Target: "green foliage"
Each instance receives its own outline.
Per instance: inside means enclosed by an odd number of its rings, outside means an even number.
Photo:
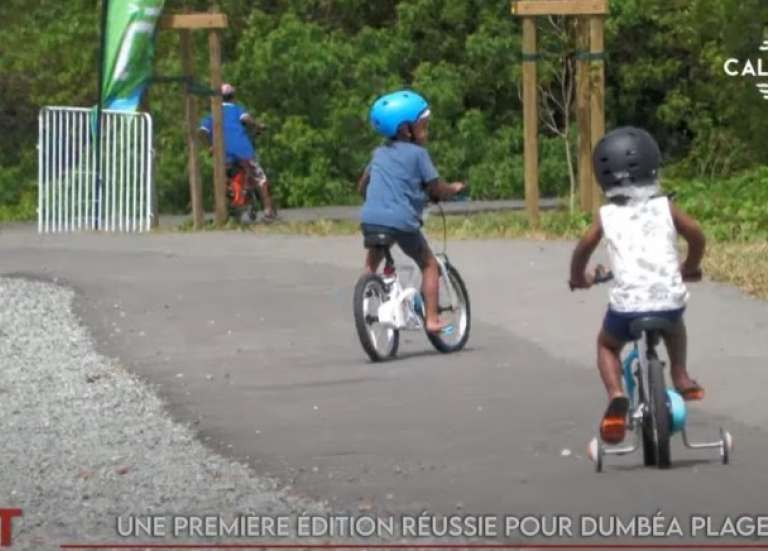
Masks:
[[[669,181],[665,182],[665,189],[676,193],[675,201],[685,211],[697,219],[708,235],[719,241],[768,240],[768,166],[727,179],[709,180]]]
[[[509,14],[509,0],[271,0],[217,2],[228,16],[230,26],[223,34],[224,79],[237,85],[239,102],[270,126],[256,146],[282,207],[356,202],[353,184],[379,140],[367,126],[367,109],[377,95],[401,86],[415,87],[429,98],[434,111],[429,148],[443,178],[470,180],[472,197],[480,200],[523,196],[522,129],[520,91],[521,22]],[[694,0],[673,3],[663,0],[612,0],[606,35],[607,125],[632,124],[648,127],[658,138],[675,179],[696,179],[691,185],[716,190],[742,180],[728,177],[764,164],[768,138],[765,109],[752,79],[728,78],[723,73],[724,59],[756,57],[768,11],[764,0]],[[36,114],[43,105],[93,105],[96,100],[96,63],[98,40],[98,7],[93,1],[40,2],[0,1],[0,123],[7,137],[0,144],[0,204],[24,213],[34,192]],[[158,195],[162,212],[189,211],[183,104],[180,85],[158,84],[151,87],[146,103],[154,118]],[[568,193],[569,180],[562,138],[542,128],[540,143],[540,180],[542,196],[562,196]],[[562,52],[573,54],[568,25],[557,32],[544,17],[539,19],[540,44],[546,51],[539,70],[542,87],[555,87]],[[167,31],[159,33],[155,69],[157,75],[181,75],[177,33]],[[193,33],[195,77],[200,81],[208,79],[207,33]],[[711,213],[724,212],[727,228],[746,223],[741,232],[762,231],[760,219],[712,207]],[[166,11],[208,10],[209,0],[166,0]],[[759,213],[764,188],[749,184],[744,188],[755,195],[735,210]],[[200,157],[205,183],[211,180],[210,159],[203,153]],[[205,204],[211,208],[211,186],[205,185]],[[200,116],[208,107],[205,97],[197,101]]]

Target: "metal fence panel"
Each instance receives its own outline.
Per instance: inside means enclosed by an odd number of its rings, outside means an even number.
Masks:
[[[38,232],[51,233],[96,230],[115,232],[141,232],[150,230],[152,221],[153,173],[152,120],[150,114],[105,110],[102,114],[101,144],[94,143],[96,109],[66,107],[45,107],[40,111],[38,123]],[[97,146],[101,149],[98,170],[96,150]]]

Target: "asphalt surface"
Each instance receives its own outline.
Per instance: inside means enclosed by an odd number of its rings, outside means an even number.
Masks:
[[[473,329],[467,350],[451,356],[435,353],[422,333],[405,334],[398,360],[383,364],[370,364],[358,343],[352,319],[352,290],[364,256],[359,238],[305,238],[233,232],[191,234],[39,236],[29,227],[13,227],[0,234],[0,273],[49,278],[76,289],[79,314],[95,336],[100,349],[155,386],[175,418],[195,425],[201,439],[225,455],[248,462],[258,473],[274,476],[305,496],[327,500],[338,510],[460,513],[667,514],[684,519],[691,514],[733,515],[765,513],[768,506],[766,374],[768,307],[728,286],[707,282],[693,286],[688,313],[690,371],[709,391],[705,401],[690,408],[690,437],[715,438],[721,424],[733,433],[736,447],[732,466],[721,466],[716,452],[685,451],[676,437],[671,471],[642,468],[640,454],[608,460],[607,472],[597,475],[585,455],[606,401],[594,365],[595,337],[606,302],[606,288],[571,294],[565,285],[571,242],[465,241],[449,243],[449,255],[464,277],[472,300]]]

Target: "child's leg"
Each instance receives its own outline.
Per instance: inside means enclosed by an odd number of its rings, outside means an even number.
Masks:
[[[624,395],[622,381],[620,354],[625,343],[612,336],[604,330],[601,330],[598,336],[597,343],[597,362],[600,375],[610,400],[616,397]]]
[[[663,336],[671,366],[671,376],[674,387],[682,394],[684,399],[689,400],[699,400],[703,398],[704,394],[704,390],[699,386],[697,382],[690,378],[686,368],[687,356],[687,333],[684,321],[682,317],[675,326],[673,330],[667,333]]]
[[[237,159],[237,163],[240,168],[244,173],[246,177],[244,183],[246,189],[253,189],[255,186],[255,179],[250,160],[246,159]]]
[[[600,424],[600,434],[603,441],[610,444],[618,444],[624,440],[626,432],[626,419],[629,406],[629,399],[624,395],[621,379],[621,371],[620,352],[625,342],[619,340],[603,329],[599,333],[597,342],[598,356],[598,368],[604,385],[608,394],[609,401]]]
[[[253,180],[253,182],[258,194],[264,210],[265,216],[270,217],[274,217],[274,210],[271,197],[269,190],[269,184],[266,175],[260,165],[254,161],[250,161],[250,169]]]
[[[371,274],[376,273],[378,267],[383,259],[384,255],[383,251],[378,248],[371,248],[367,250],[365,262],[365,268],[366,272]]]
[[[443,324],[440,319],[438,310],[439,300],[439,266],[436,259],[430,250],[426,248],[423,254],[423,259],[421,264],[422,276],[422,294],[424,299],[425,313],[426,318],[425,323],[427,332],[433,333],[438,332],[443,329]]]
[[[257,185],[257,190],[258,194],[264,208],[265,215],[269,217],[274,216],[274,211],[271,196],[269,192],[269,183],[265,178],[261,183]]]

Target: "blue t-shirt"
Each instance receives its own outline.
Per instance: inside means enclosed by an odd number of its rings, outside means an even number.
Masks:
[[[245,128],[241,120],[247,113],[243,107],[236,104],[225,102],[222,106],[222,124],[225,154],[229,160],[250,160],[255,158],[256,154]],[[212,116],[209,114],[201,120],[200,127],[211,135],[212,131]]]
[[[375,149],[368,167],[370,178],[366,192],[366,199],[361,211],[361,223],[391,227],[403,231],[418,231],[421,226],[421,217],[427,198],[423,185],[437,179],[438,174],[426,149],[416,144],[400,141],[394,141]]]

